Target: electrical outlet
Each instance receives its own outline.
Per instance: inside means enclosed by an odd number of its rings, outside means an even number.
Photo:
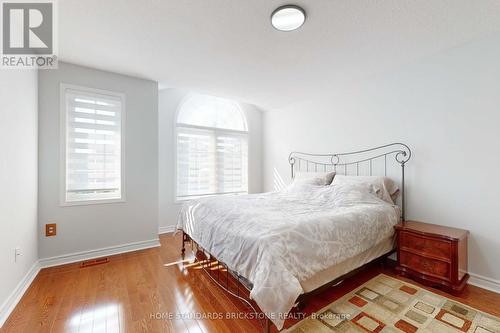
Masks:
[[[21,248],[17,247],[19,248],[15,248],[14,251],[14,262],[17,263],[18,259],[18,257],[22,255],[22,253]]]
[[[50,224],[46,224],[45,229],[46,238],[47,237],[56,236],[57,232],[57,225],[56,223],[52,223]]]

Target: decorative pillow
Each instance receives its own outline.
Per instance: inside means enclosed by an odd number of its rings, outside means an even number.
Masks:
[[[330,185],[335,175],[335,172],[297,172],[294,176],[294,178],[291,184],[287,186],[284,190],[288,192],[303,191],[307,191],[313,186],[321,186]]]
[[[371,176],[352,176],[336,175],[331,185],[334,186],[337,184],[365,184],[373,188],[375,194],[381,199],[393,205],[399,194],[399,189],[393,180],[387,177]]]
[[[314,185],[330,185],[335,176],[335,172],[297,172],[294,177],[294,183],[297,182]]]

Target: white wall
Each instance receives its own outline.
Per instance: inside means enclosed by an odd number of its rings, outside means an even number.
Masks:
[[[175,146],[174,127],[176,114],[180,104],[189,92],[181,89],[164,89],[159,91],[159,220],[160,230],[168,231],[172,229],[176,222],[179,209],[181,204],[175,202]],[[262,186],[262,179],[261,175],[262,167],[262,161],[261,157],[262,153],[262,134],[261,130],[262,124],[262,116],[261,111],[254,106],[246,104],[241,104],[242,108],[245,113],[249,130],[249,193],[256,193],[261,192]]]
[[[13,70],[3,70],[0,74],[0,219],[0,326],[8,310],[6,302],[12,304],[12,293],[37,261],[37,223],[36,219],[37,209],[37,76],[36,71]],[[18,257],[17,263],[14,262],[14,250],[18,246],[21,250],[23,255]]]
[[[398,141],[410,144],[414,154],[407,167],[408,217],[433,223],[470,229],[469,268],[472,273],[500,281],[500,267],[498,263],[500,226],[497,209],[500,198],[500,180],[498,173],[500,162],[500,35],[493,35],[476,42],[458,46],[381,76],[369,78],[361,83],[346,82],[343,90],[306,86],[302,96],[292,96],[299,101],[279,110],[264,112],[264,190],[272,190],[275,176],[290,179],[287,158],[289,151],[330,152],[345,151]]]
[[[44,258],[82,251],[156,239],[158,231],[158,125],[158,88],[156,82],[59,62],[59,69],[40,71],[39,76],[39,212],[39,257]],[[124,170],[126,203],[103,204],[63,207],[59,206],[59,167],[60,163],[59,154],[60,143],[59,130],[59,95],[60,83],[65,83],[124,93],[126,97],[125,160]],[[43,226],[47,223],[58,223],[57,236],[45,238]]]

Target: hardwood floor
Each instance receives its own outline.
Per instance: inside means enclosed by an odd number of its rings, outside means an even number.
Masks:
[[[180,254],[181,237],[174,237],[170,234],[160,235],[161,247],[110,257],[109,263],[83,268],[76,264],[44,269],[39,274],[3,327],[0,332],[187,332],[191,333],[222,332],[260,332],[260,327],[257,320],[217,318],[228,313],[243,314],[248,312],[241,302],[219,290],[206,274],[195,267],[184,269]],[[371,265],[367,269],[320,295],[307,305],[302,311],[308,314],[321,308],[380,273],[394,276],[392,268],[379,265]],[[500,317],[500,295],[472,286],[467,286],[460,297],[455,297],[430,288],[425,288]],[[293,319],[286,322],[287,327],[293,324]]]

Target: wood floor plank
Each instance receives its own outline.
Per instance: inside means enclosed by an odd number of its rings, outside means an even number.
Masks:
[[[35,279],[3,327],[0,333],[69,332],[141,332],[192,333],[261,332],[258,320],[242,320],[226,318],[225,313],[245,314],[250,312],[247,306],[218,288],[205,272],[184,262],[180,255],[181,235],[163,234],[160,238],[162,247],[113,256],[107,264],[81,268],[76,264],[43,269]],[[373,265],[347,280],[337,287],[328,289],[306,305],[302,311],[307,315],[327,305],[380,273],[396,276],[389,266]],[[431,288],[425,288],[496,316],[500,316],[500,295],[486,290],[469,285],[458,298]],[[298,319],[289,319],[284,327],[292,326]],[[224,318],[213,318],[218,314],[222,314]],[[400,278],[414,284],[420,285],[408,279]]]

